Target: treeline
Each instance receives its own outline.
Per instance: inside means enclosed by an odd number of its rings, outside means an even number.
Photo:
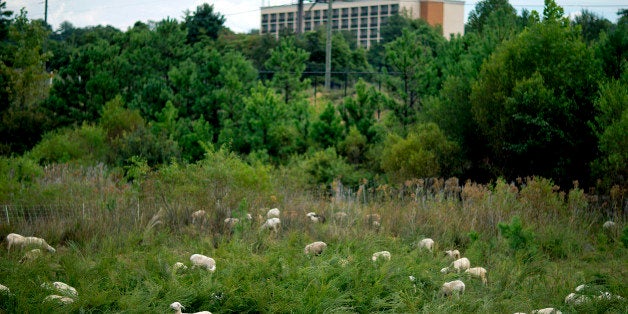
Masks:
[[[351,96],[341,97],[332,92],[312,97],[312,81],[303,73],[325,69],[325,34],[323,29],[299,35],[284,33],[280,39],[256,34],[235,34],[224,26],[224,17],[207,3],[186,14],[182,22],[168,18],[158,22],[138,22],[124,32],[109,26],[77,28],[67,21],[54,31],[40,20],[27,20],[25,12],[8,12],[4,1],[0,1],[0,153],[6,158],[25,159],[38,164],[77,162],[83,164],[105,163],[124,170],[138,164],[154,167],[171,163],[195,163],[220,146],[239,155],[248,162],[301,171],[311,184],[330,184],[335,178],[351,186],[365,180],[397,184],[413,178],[455,176],[484,182],[500,177],[507,180],[534,175],[550,178],[569,189],[573,181],[605,189],[613,185],[625,186],[628,169],[628,10],[619,10],[617,24],[586,11],[571,21],[564,17],[564,11],[551,0],[546,0],[543,12],[524,11],[520,14],[505,0],[486,0],[478,2],[465,27],[465,35],[447,39],[425,22],[395,15],[381,32],[382,42],[368,50],[358,47],[351,34],[336,32],[332,39],[332,70],[373,73],[353,82]],[[261,80],[260,72],[273,74]]]

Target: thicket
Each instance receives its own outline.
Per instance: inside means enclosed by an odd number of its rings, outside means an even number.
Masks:
[[[324,91],[311,73],[323,69],[325,45],[323,29],[299,35],[284,33],[279,39],[255,34],[234,34],[223,26],[224,17],[206,4],[187,14],[184,21],[170,19],[154,22],[138,22],[124,32],[108,26],[77,28],[67,21],[54,31],[40,20],[28,20],[24,12],[12,14],[1,1],[0,76],[0,153],[5,156],[24,156],[41,165],[70,162],[88,165],[101,163],[123,170],[139,159],[155,169],[174,161],[190,166],[203,159],[206,148],[230,150],[251,164],[261,163],[275,167],[304,167],[313,185],[329,185],[336,179],[356,189],[362,179],[379,184],[397,184],[420,177],[455,177],[486,183],[501,177],[510,182],[530,175],[550,178],[559,185],[568,186],[577,179],[585,189],[596,188],[607,195],[615,185],[625,195],[628,158],[626,152],[626,110],[628,18],[624,9],[615,24],[586,11],[572,22],[564,18],[562,8],[549,0],[543,13],[523,11],[520,16],[507,1],[488,0],[477,3],[464,34],[446,39],[424,21],[394,15],[389,26],[382,30],[382,41],[367,51],[358,47],[348,34],[335,33],[332,53],[333,85],[342,84],[346,92]]]

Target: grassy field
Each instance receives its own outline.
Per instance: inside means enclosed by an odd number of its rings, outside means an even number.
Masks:
[[[171,302],[180,301],[187,311],[285,313],[361,313],[384,312],[407,313],[514,313],[554,306],[565,313],[628,313],[628,251],[621,239],[626,220],[623,199],[597,200],[578,188],[558,189],[543,178],[529,178],[516,187],[500,180],[491,185],[457,184],[456,180],[415,180],[399,187],[365,185],[356,192],[336,184],[320,193],[298,188],[298,175],[245,165],[219,153],[201,165],[173,165],[154,171],[144,171],[129,184],[120,174],[103,168],[60,165],[40,170],[29,183],[16,188],[7,183],[3,187],[4,202],[24,205],[18,215],[0,225],[2,238],[12,232],[43,237],[58,251],[21,263],[25,251],[0,250],[0,283],[10,288],[10,294],[0,294],[0,313],[168,313]],[[452,262],[442,251],[456,248],[475,265],[488,269],[488,284],[458,273],[442,274],[439,270]],[[42,300],[51,293],[39,285],[60,280],[78,289],[79,297],[68,306]],[[190,265],[189,257],[196,252],[215,258],[218,267],[214,274],[202,269],[172,270],[175,261]],[[282,224],[277,234],[260,228],[266,211],[274,206],[282,210]],[[577,306],[566,304],[564,298],[580,284],[587,284],[592,301]],[[466,283],[466,292],[460,297],[443,297],[438,293],[443,282],[459,279]],[[328,247],[320,256],[305,256],[304,246],[314,241],[325,241]],[[433,238],[437,244],[433,252],[418,249],[415,244],[424,237]],[[190,213],[201,208],[209,213],[206,221],[192,223]],[[384,250],[391,251],[391,261],[371,261],[372,253]],[[327,222],[314,224],[306,218],[307,211],[325,215]],[[381,226],[376,227],[363,217],[374,212],[381,216]],[[40,207],[42,203],[52,207],[37,217],[24,214]],[[225,217],[243,218],[235,227],[229,228],[222,223]],[[608,218],[616,221],[618,227],[607,231],[601,227]],[[624,298],[596,299],[603,290]],[[347,212],[347,219],[334,220],[334,213]],[[245,219],[246,212],[254,216],[250,222]]]

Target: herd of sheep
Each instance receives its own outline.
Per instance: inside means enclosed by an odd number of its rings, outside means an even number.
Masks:
[[[56,250],[41,238],[30,236],[24,236],[14,233],[6,235],[7,248],[10,253],[11,248],[22,249],[33,248],[26,252],[19,262],[26,262],[37,258],[43,254],[42,249],[54,254]],[[470,260],[466,257],[462,257],[460,251],[456,249],[443,251],[452,261],[448,266],[441,269],[441,273],[446,274],[452,272],[465,273],[472,277],[480,279],[484,285],[488,285],[487,270],[482,266],[471,267]],[[44,298],[44,302],[57,302],[61,304],[69,304],[74,302],[78,297],[77,289],[59,281],[51,283],[43,282],[40,287],[53,293]],[[613,295],[608,292],[594,291],[586,285],[580,285],[565,298],[565,304],[570,305],[580,305],[597,299],[601,300],[624,299],[620,296]],[[274,208],[267,212],[260,229],[278,233],[281,223],[281,210]],[[440,296],[447,297],[455,295],[459,298],[465,291],[465,284],[461,279],[442,283],[440,290]],[[189,257],[192,268],[201,268],[213,273],[216,269],[216,262],[213,258],[200,254],[193,254]],[[315,241],[305,246],[304,255],[319,256],[327,249],[328,244],[322,241]],[[417,244],[418,249],[433,253],[435,246],[435,240],[428,238],[423,238]],[[374,263],[390,261],[392,257],[390,251],[380,251],[372,254],[371,258]],[[366,224],[378,228],[381,224],[381,217],[377,214],[370,214],[365,217]],[[193,223],[204,223],[208,217],[205,211],[201,210],[192,213],[191,218]],[[325,223],[325,217],[314,212],[306,213],[306,218],[315,223]],[[183,262],[176,262],[171,269],[176,273],[189,269]],[[531,312],[540,314],[551,313],[562,313],[557,309],[549,307]],[[183,305],[179,302],[174,302],[169,306],[177,314],[182,313]],[[227,218],[223,221],[227,227],[232,227],[241,221],[237,218]],[[346,219],[347,214],[343,212],[337,212],[333,217],[338,220]],[[10,294],[10,289],[0,283],[0,294]],[[616,227],[613,221],[608,221],[603,224],[603,228],[607,229]],[[252,216],[248,213],[245,218],[252,221]],[[212,314],[208,310],[195,313]],[[414,276],[409,276],[411,281],[415,280]]]

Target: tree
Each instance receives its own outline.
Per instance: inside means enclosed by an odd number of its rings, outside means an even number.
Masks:
[[[614,80],[604,84],[601,86],[599,98],[595,101],[596,115],[594,123],[592,123],[593,129],[598,139],[598,145],[601,155],[593,162],[592,167],[595,175],[599,178],[603,179],[603,184],[607,188],[613,184],[620,184],[624,186],[628,179],[628,74],[624,74],[621,80]]]
[[[6,2],[2,0],[0,0],[0,42],[4,40],[6,37],[8,33],[9,26],[11,22],[11,18],[9,18],[13,15],[13,11],[7,10],[6,9]]]
[[[284,103],[288,103],[293,99],[298,98],[300,93],[304,91],[309,84],[309,80],[303,80],[302,77],[306,67],[305,63],[309,56],[306,51],[295,46],[295,42],[293,37],[287,37],[282,39],[278,47],[272,50],[270,57],[265,64],[266,68],[273,72],[273,76],[269,84],[284,95]]]
[[[0,61],[0,83],[2,99],[0,99],[0,137],[2,141],[0,145],[0,154],[7,154],[20,153],[30,148],[37,142],[48,128],[50,123],[50,115],[40,104],[47,97],[50,86],[50,77],[45,68],[45,64],[49,57],[49,53],[45,52],[43,48],[48,33],[41,21],[29,21],[26,17],[26,13],[23,9],[9,27],[7,43],[3,50],[4,55]]]
[[[225,20],[224,16],[217,12],[214,12],[214,6],[206,3],[197,6],[196,11],[191,15],[189,11],[185,13],[185,24],[187,28],[187,42],[193,44],[203,40],[202,38],[217,39],[219,32],[223,27]]]
[[[602,32],[606,33],[612,28],[612,23],[608,20],[599,16],[596,14],[587,10],[583,10],[580,15],[576,16],[570,24],[574,27],[580,27],[583,38],[587,43],[591,43],[597,40]]]
[[[331,103],[327,103],[323,112],[322,111],[317,120],[312,123],[310,135],[314,141],[319,144],[322,148],[335,147],[342,135],[343,130],[340,117],[337,112],[335,106]]]
[[[569,182],[575,179],[587,180],[587,167],[595,152],[595,138],[587,125],[593,114],[593,104],[601,71],[593,56],[593,52],[580,38],[579,34],[554,17],[561,16],[550,6],[542,23],[531,26],[513,39],[501,45],[482,67],[480,74],[472,86],[471,103],[473,116],[490,149],[489,162],[495,166],[496,174],[511,178],[516,176],[539,175]]]
[[[508,0],[482,0],[477,3],[474,9],[469,14],[468,21],[465,27],[465,33],[482,33],[487,29],[491,29],[487,25],[490,18],[496,15],[516,17],[516,11],[512,5],[511,6]]]
[[[412,123],[415,119],[416,114],[422,105],[423,97],[435,94],[440,84],[438,69],[434,59],[444,42],[444,38],[431,27],[425,23],[423,29],[414,31],[404,30],[401,36],[394,41],[386,45],[386,62],[395,73],[387,83],[387,87],[404,102],[394,109],[400,120],[406,125]]]

